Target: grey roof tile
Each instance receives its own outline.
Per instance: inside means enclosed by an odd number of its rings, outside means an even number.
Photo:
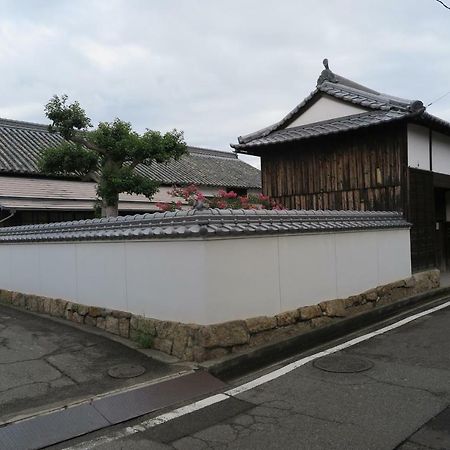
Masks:
[[[330,120],[272,132],[271,134],[260,138],[256,138],[247,144],[236,144],[235,147],[238,150],[284,142],[282,143],[291,142],[313,137],[339,133],[345,131],[358,129],[405,118],[409,113],[397,111],[372,111],[362,114],[340,118]]]
[[[261,188],[261,182],[260,171],[238,159],[235,153],[192,147],[188,147],[188,155],[184,156],[180,160],[161,164],[155,163],[150,166],[140,165],[135,169],[138,173],[162,184],[195,184],[207,186],[250,188]],[[50,133],[46,125],[4,119],[0,119],[0,173],[43,175],[38,171],[37,163],[43,149],[57,145],[63,141],[62,137],[57,134]]]
[[[438,127],[450,134],[450,123],[437,118],[426,113],[423,103],[418,100],[409,100],[378,92],[347,79],[330,71],[324,71],[319,78],[319,82],[315,90],[291,111],[279,122],[255,132],[238,138],[238,144],[230,145],[239,151],[249,148],[264,145],[286,142],[303,139],[313,136],[327,135],[333,131],[338,132],[356,129],[362,127],[371,126],[401,118],[405,118]],[[305,109],[323,95],[327,95],[368,109],[367,113],[350,116],[332,121],[326,121],[295,128],[291,128],[288,130],[296,130],[295,137],[285,128]],[[325,125],[321,129],[320,124]],[[351,119],[349,123],[346,119]],[[302,128],[301,133],[298,128]]]
[[[410,226],[398,212],[324,211],[288,210],[277,211],[271,210],[229,210],[205,209],[116,217],[118,218],[85,220],[79,221],[0,228],[0,243],[19,242],[113,240],[155,239],[160,238],[211,237],[217,236],[251,234],[308,233],[326,231],[364,230],[390,228],[406,228]]]

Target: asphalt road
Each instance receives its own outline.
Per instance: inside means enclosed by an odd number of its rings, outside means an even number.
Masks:
[[[58,322],[26,312],[0,305],[0,424],[10,421],[14,417],[31,415],[36,412],[60,406],[65,406],[74,402],[107,392],[125,388],[175,373],[182,369],[178,366],[173,366],[152,359],[136,351],[102,336],[91,334],[62,322]],[[114,378],[107,374],[109,369],[123,365],[142,366],[146,373],[136,377],[127,379]]]
[[[327,362],[332,365],[338,362],[337,370],[368,369],[360,372],[339,373],[326,371],[315,366],[322,360],[307,364],[273,380],[205,408],[156,426],[138,426],[133,434],[123,436],[128,427],[151,420],[151,416],[94,433],[52,448],[95,448],[103,450],[166,449],[308,449],[344,449],[405,450],[450,449],[450,306],[339,352],[340,360]],[[234,380],[236,385],[261,376],[261,372],[241,380]]]

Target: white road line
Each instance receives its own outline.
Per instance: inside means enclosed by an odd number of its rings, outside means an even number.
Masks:
[[[400,327],[420,318],[450,306],[450,300],[438,306],[413,315],[388,326],[348,341],[326,350],[295,361],[281,368],[259,377],[247,383],[228,390],[221,394],[217,394],[150,419],[133,426],[122,429],[107,436],[104,436],[69,447],[63,450],[89,450],[94,448],[139,432],[142,432],[148,429],[223,401],[274,380],[310,362],[322,357],[332,354],[360,343]]]
[[[343,343],[334,347],[293,362],[283,367],[235,388],[229,390],[224,393],[228,395],[234,396],[246,391],[252,389],[286,374],[297,368],[317,359],[337,352],[355,345],[402,326],[417,319],[450,306],[450,302],[446,302],[438,306],[406,318],[395,323],[375,331]]]
[[[230,398],[230,397],[224,394],[217,394],[179,408],[151,419],[142,422],[131,427],[127,427],[108,436],[103,436],[93,440],[85,442],[67,448],[64,450],[83,450],[95,448],[100,445],[104,445],[130,435],[147,430],[148,429],[160,425],[169,421],[202,409]]]

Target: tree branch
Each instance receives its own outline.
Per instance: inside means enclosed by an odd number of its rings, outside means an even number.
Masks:
[[[105,155],[106,151],[103,149],[90,142],[83,138],[79,136],[73,136],[71,140],[74,142],[82,145],[90,150],[94,151],[101,154],[101,155]]]

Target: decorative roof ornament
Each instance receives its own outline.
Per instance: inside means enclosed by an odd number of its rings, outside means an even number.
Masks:
[[[329,65],[327,57],[323,60],[323,64],[325,68],[321,73],[317,81],[317,86],[320,86],[323,82],[328,81],[333,83],[337,83],[338,79],[334,73],[329,69]]]

